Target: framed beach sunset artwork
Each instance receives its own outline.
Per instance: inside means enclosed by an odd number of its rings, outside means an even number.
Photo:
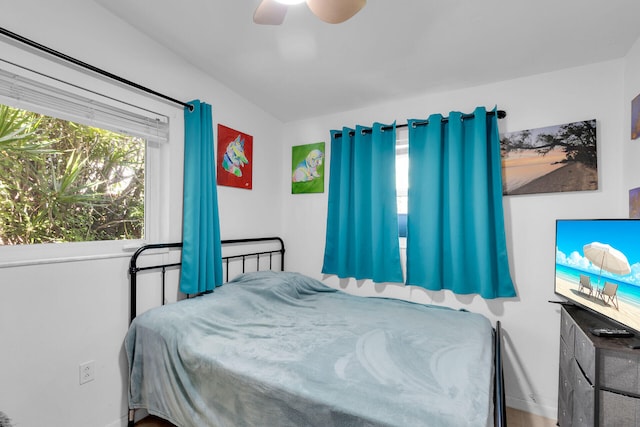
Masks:
[[[503,195],[514,195],[576,191],[598,190],[596,119],[501,134],[500,139],[502,161]]]
[[[629,218],[640,219],[640,187],[629,190]]]
[[[632,100],[631,107],[631,139],[634,140],[640,137],[640,93]]]
[[[247,134],[219,124],[218,129],[217,161],[216,176],[218,185],[247,189],[252,189],[253,136]]]

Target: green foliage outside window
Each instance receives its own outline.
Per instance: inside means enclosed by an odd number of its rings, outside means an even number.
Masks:
[[[98,241],[142,238],[144,230],[144,185],[145,143],[143,139],[6,106],[0,104],[0,245],[10,245],[63,242]]]

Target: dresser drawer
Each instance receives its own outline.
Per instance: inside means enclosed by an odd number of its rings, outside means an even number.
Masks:
[[[573,409],[573,378],[567,376],[561,368],[559,375],[559,387],[558,410],[558,425],[562,427],[567,427],[572,425]]]
[[[573,355],[574,351],[575,330],[578,326],[576,324],[569,314],[563,309],[561,312],[561,323],[560,334],[562,339],[565,343],[570,354]]]
[[[557,420],[560,427],[569,427],[573,425],[573,398],[571,394],[569,397],[570,398],[569,402],[565,402],[564,399],[560,398],[559,401]]]
[[[571,368],[567,371],[563,370],[565,369],[560,369],[559,374],[559,394],[562,396],[568,396],[569,394],[573,394],[575,374],[573,368]],[[568,402],[570,399],[564,399]],[[573,364],[574,362],[570,362]]]
[[[640,356],[635,353],[629,352],[622,352],[612,351],[608,349],[601,349],[598,356],[600,361],[599,381],[602,387],[611,388],[624,392],[640,394],[639,368],[640,364]]]
[[[601,390],[600,395],[601,402],[599,420],[599,425],[609,427],[632,427],[636,426],[640,427],[640,401],[639,399],[610,392]]]
[[[564,373],[567,378],[573,378],[573,364],[574,366],[573,352],[569,350],[568,346],[562,338],[560,341],[559,352],[560,352],[559,357],[560,370]]]
[[[574,352],[575,358],[581,369],[586,375],[588,380],[591,384],[595,384],[595,348],[593,343],[585,333],[581,329],[577,328],[575,330],[575,347]]]
[[[572,426],[591,427],[594,425],[594,406],[595,402],[594,395],[594,386],[583,376],[581,371],[578,366],[574,366],[574,380],[573,384],[574,388],[573,393],[573,407]]]

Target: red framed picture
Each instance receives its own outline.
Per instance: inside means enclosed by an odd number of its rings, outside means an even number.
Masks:
[[[252,170],[253,140],[252,136],[219,124],[218,129],[217,160],[216,172],[218,185],[235,187],[246,189],[252,189]]]

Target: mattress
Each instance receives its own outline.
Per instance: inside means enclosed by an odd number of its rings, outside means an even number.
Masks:
[[[149,310],[134,320],[124,341],[130,372],[129,404],[132,409],[142,408],[181,427],[285,426],[483,426],[492,424],[492,328],[488,319],[479,314],[391,299],[358,297],[331,288],[316,280],[297,273],[275,272],[246,273],[216,289],[214,293]]]

